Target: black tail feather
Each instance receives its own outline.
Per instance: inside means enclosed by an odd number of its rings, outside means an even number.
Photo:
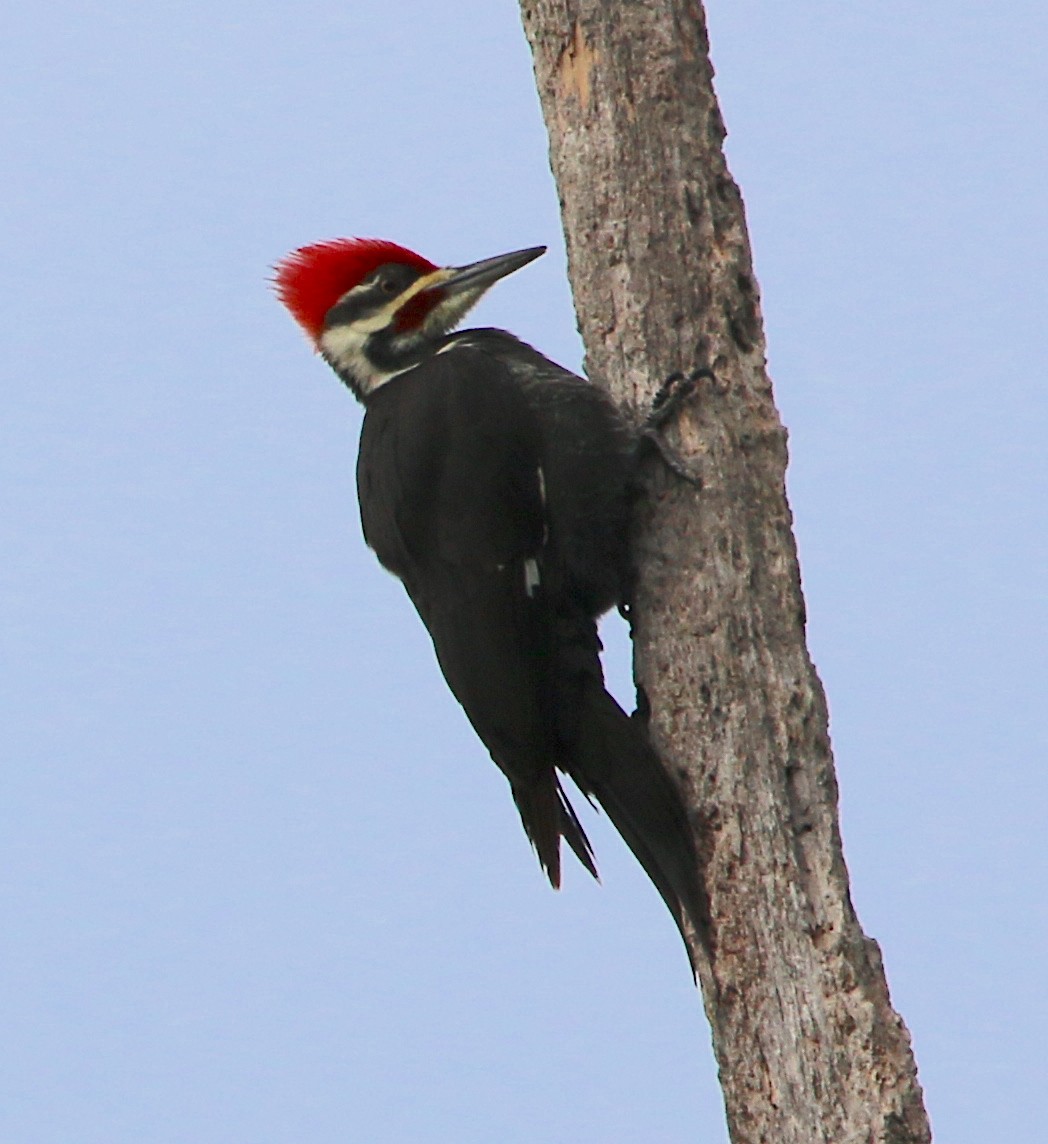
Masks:
[[[552,769],[527,787],[518,782],[511,784],[514,799],[526,833],[553,888],[559,888],[561,881],[560,840],[562,836],[582,864],[599,881],[591,844],[560,784],[559,778]]]
[[[693,837],[682,797],[651,745],[642,726],[628,716],[605,688],[599,654],[601,649],[595,621],[579,610],[567,608],[558,611],[553,625],[556,660],[555,735],[564,748],[559,765],[588,799],[596,799],[660,893],[687,943],[686,929],[689,922],[706,944],[709,932],[709,908]]]
[[[591,679],[583,693],[571,776],[582,791],[595,797],[666,903],[684,937],[686,919],[706,942],[709,926],[709,905],[701,877],[691,829],[681,796],[639,726],[631,720],[597,680]]]
[[[552,769],[526,785],[511,780],[511,789],[524,829],[553,888],[559,889],[561,881],[560,840],[562,832],[563,812],[559,783]]]
[[[579,860],[598,882],[599,877],[591,844],[570,802],[561,787],[558,778],[558,792],[561,804],[561,833]]]

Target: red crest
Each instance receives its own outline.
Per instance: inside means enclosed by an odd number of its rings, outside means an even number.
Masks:
[[[422,256],[392,242],[374,239],[342,238],[319,242],[299,248],[282,259],[274,269],[273,286],[278,297],[314,343],[320,339],[326,314],[342,296],[382,265],[388,263],[407,264],[425,275],[438,268]]]

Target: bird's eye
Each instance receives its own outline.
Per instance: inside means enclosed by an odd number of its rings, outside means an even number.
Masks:
[[[397,289],[396,284],[392,279],[384,278],[380,280],[380,288],[384,293],[389,294],[395,293]]]

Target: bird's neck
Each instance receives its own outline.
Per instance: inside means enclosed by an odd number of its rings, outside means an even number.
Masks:
[[[354,326],[335,326],[323,334],[319,347],[321,354],[344,382],[362,402],[393,378],[413,368],[438,351],[443,338],[436,341],[418,334],[391,333],[385,330],[371,331]]]

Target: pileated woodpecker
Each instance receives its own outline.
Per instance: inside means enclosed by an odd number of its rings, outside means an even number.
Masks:
[[[665,900],[683,933],[684,916],[701,928],[705,912],[695,853],[682,802],[637,722],[629,718],[604,688],[596,619],[625,598],[630,574],[628,531],[637,436],[604,391],[554,363],[510,334],[493,328],[451,332],[491,285],[544,253],[539,246],[459,267],[441,268],[399,245],[379,240],[337,239],[300,248],[276,266],[275,291],[323,357],[366,408],[356,469],[363,536],[382,564],[400,578],[428,630],[446,681],[509,784],[527,834],[553,887],[559,886],[561,836],[592,875],[597,876],[591,845],[560,783],[558,771],[568,775],[588,798],[598,800]]]

